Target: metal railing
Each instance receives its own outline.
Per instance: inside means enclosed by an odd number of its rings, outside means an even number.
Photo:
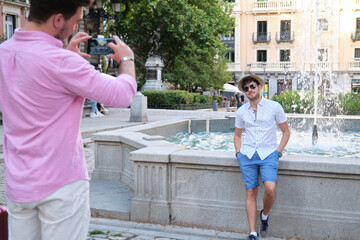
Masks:
[[[254,43],[265,43],[263,42],[269,43],[271,40],[271,33],[269,32],[253,32],[253,38],[252,38]]]
[[[148,107],[150,109],[164,109],[181,110],[189,110],[206,109],[210,109],[212,108],[212,104],[208,103],[210,104],[149,104]],[[223,103],[219,103],[221,104],[218,104],[218,107],[223,107]]]
[[[294,31],[290,32],[291,31],[287,32],[276,32],[276,39],[277,43],[284,42],[291,42],[291,44],[294,40]]]

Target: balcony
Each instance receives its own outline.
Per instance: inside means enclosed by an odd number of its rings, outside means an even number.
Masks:
[[[226,36],[224,37],[223,37],[221,41],[225,44],[228,45],[234,45],[235,39],[235,37],[233,36]]]
[[[276,42],[279,43],[284,42],[288,42],[292,43],[294,40],[294,32],[276,32]]]
[[[311,70],[314,71],[331,71],[333,67],[333,63],[328,61],[323,61],[325,62],[320,62],[311,64]]]
[[[352,61],[350,62],[349,63],[349,69],[347,70],[352,71],[360,71],[360,61]]]
[[[265,65],[265,72],[285,72],[285,68],[287,72],[291,71],[295,71],[296,64],[295,63],[295,62],[256,62],[250,64],[250,71],[253,72],[263,72],[264,70],[264,63]]]
[[[360,30],[356,30],[355,32],[351,33],[351,37],[352,41],[356,42],[354,41],[360,41]]]
[[[254,43],[254,44],[259,43],[269,43],[271,40],[271,33],[269,32],[255,32],[253,33],[253,37],[252,39]]]
[[[296,8],[296,0],[266,0],[262,1],[256,0],[253,3],[253,13],[267,13],[274,12],[272,13],[287,12],[295,12]]]

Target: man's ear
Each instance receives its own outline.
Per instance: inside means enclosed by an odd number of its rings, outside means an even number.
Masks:
[[[65,20],[63,14],[59,14],[61,13],[54,15],[53,20],[53,26],[56,27],[54,28],[58,30],[62,28],[65,22]]]

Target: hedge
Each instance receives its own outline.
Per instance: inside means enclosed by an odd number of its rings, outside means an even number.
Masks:
[[[154,105],[172,105],[176,107],[180,104],[211,104],[215,100],[221,103],[224,97],[218,96],[205,95],[198,93],[191,93],[186,91],[174,90],[161,91],[159,90],[147,90],[140,92],[145,96],[147,96],[148,104],[149,106]]]

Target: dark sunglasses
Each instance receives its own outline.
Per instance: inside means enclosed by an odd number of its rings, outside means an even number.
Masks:
[[[248,92],[249,91],[249,87],[252,89],[258,88],[256,87],[258,86],[254,83],[253,83],[248,86],[244,87],[243,88],[245,92]]]

